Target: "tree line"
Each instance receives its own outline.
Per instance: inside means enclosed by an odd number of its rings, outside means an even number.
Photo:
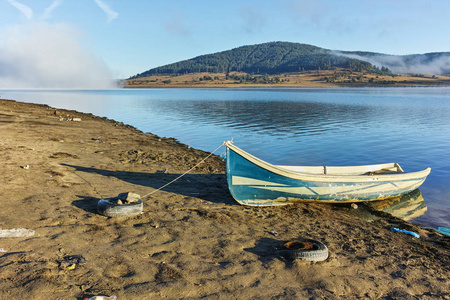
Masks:
[[[244,72],[250,74],[267,74],[272,75],[277,74],[317,70],[327,70],[341,68],[362,72],[363,71],[373,71],[382,72],[382,70],[378,69],[368,62],[336,54],[332,51],[311,45],[297,43],[281,42],[272,42],[261,44],[241,47],[226,51],[201,56],[148,70],[132,77],[130,79],[155,75],[179,75],[202,72],[217,73]]]

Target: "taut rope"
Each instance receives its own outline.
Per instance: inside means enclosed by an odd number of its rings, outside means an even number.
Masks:
[[[184,176],[194,169],[206,160],[211,156],[226,143],[224,141],[223,143],[207,156],[194,166],[190,169],[168,183],[153,191],[143,196],[141,199],[145,198],[157,192],[171,184]]]

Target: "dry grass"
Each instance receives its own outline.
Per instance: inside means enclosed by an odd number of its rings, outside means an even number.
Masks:
[[[242,83],[237,80],[231,79],[227,79],[225,73],[193,73],[175,76],[164,75],[157,75],[129,80],[127,80],[127,87],[134,88],[176,87],[277,87],[327,87],[350,86],[446,86],[450,85],[450,77],[444,76],[435,76],[419,77],[403,75],[397,76],[378,75],[373,73],[355,72],[344,69],[336,70],[310,71],[303,72],[274,75],[268,76],[269,80],[272,79],[274,83]],[[232,72],[231,75],[247,75],[246,73],[238,72]],[[204,80],[205,76],[213,78],[211,80]],[[249,75],[252,77],[259,75]]]

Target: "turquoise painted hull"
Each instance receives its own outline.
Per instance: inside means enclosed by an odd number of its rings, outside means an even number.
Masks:
[[[397,174],[370,174],[352,175],[341,174],[337,175],[321,174],[311,174],[292,171],[280,166],[275,166],[265,162],[245,152],[227,141],[227,177],[229,190],[236,201],[243,205],[264,206],[283,205],[301,201],[336,202],[356,202],[386,199],[408,193],[418,188],[425,180],[430,171],[429,167],[421,172],[409,173],[404,173],[399,166],[395,164],[401,172],[394,172]],[[328,167],[338,169],[341,167]],[[367,168],[372,166],[363,166]]]

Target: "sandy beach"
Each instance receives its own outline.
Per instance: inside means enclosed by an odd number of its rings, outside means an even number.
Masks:
[[[0,237],[0,299],[83,299],[98,295],[115,296],[119,299],[450,299],[450,238],[418,224],[410,223],[360,204],[356,210],[349,205],[303,203],[280,207],[247,207],[238,205],[229,194],[226,182],[224,161],[215,154],[177,181],[143,199],[143,214],[131,217],[104,217],[97,212],[97,201],[126,192],[147,195],[195,166],[210,154],[179,143],[175,140],[144,133],[130,126],[93,115],[0,99],[0,194],[1,198],[0,229],[22,228],[35,232],[26,237]],[[288,259],[281,254],[285,242],[308,237],[323,243],[329,248],[329,256],[325,261],[315,262]],[[71,264],[63,264],[64,257],[82,255],[83,261]],[[420,238],[391,230],[392,226],[418,233]]]

